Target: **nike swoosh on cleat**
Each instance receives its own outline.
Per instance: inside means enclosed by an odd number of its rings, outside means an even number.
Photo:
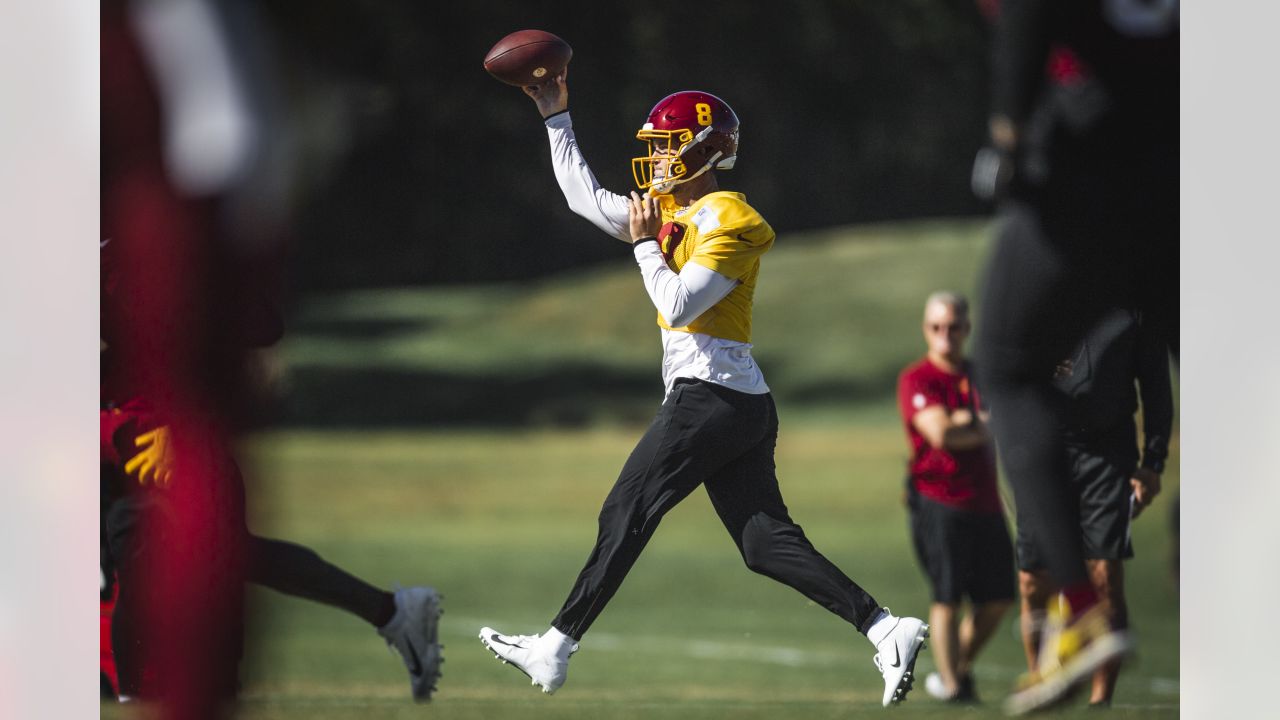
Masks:
[[[889,663],[891,667],[899,667],[901,663],[901,659],[897,645],[895,643],[893,648],[895,653],[893,662]]]
[[[423,667],[421,663],[420,658],[412,642],[405,642],[408,648],[408,652],[411,663],[409,669],[410,675],[418,676],[423,673]]]
[[[522,649],[525,649],[523,645],[510,643],[500,639],[500,635],[494,634],[489,637],[490,641],[494,642],[510,647]]]

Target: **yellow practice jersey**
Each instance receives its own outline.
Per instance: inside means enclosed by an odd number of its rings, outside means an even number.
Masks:
[[[686,207],[678,207],[669,195],[659,196],[664,224],[658,236],[661,251],[669,266],[677,273],[690,261],[740,282],[729,294],[685,327],[671,328],[659,313],[658,324],[664,329],[703,334],[748,344],[751,340],[752,304],[762,255],[770,249],[776,234],[762,216],[746,203],[744,194],[718,190],[704,196]]]

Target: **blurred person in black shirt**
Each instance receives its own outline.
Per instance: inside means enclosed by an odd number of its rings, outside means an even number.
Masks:
[[[1123,308],[1109,312],[1067,359],[1063,359],[1055,370],[1054,384],[1069,400],[1062,429],[1077,506],[1077,521],[1090,578],[1102,606],[1108,610],[1113,628],[1129,628],[1122,561],[1133,557],[1130,522],[1159,495],[1174,412],[1165,339],[1148,328],[1139,312]],[[1021,626],[1030,671],[1037,671],[1040,647],[1040,624],[1055,588],[1044,570],[1043,553],[1029,529],[1023,526],[1018,537],[1019,576],[1022,598]],[[1109,706],[1120,670],[1116,661],[1094,671],[1090,701],[1094,706]],[[1139,452],[1135,415],[1141,394],[1143,443]]]
[[[1034,534],[1048,576],[1062,591],[1070,610],[1046,632],[1037,672],[1024,678],[1006,708],[1019,714],[1060,701],[1085,676],[1131,649],[1130,636],[1112,626],[1086,570],[1063,436],[1064,399],[1052,386],[1053,370],[1109,308],[1134,307],[1177,354],[1179,135],[1179,8],[1177,0],[1010,0],[997,7],[992,56],[993,91],[989,146],[980,153],[972,176],[976,193],[998,200],[998,235],[985,272],[976,363],[992,409],[992,425],[1017,507],[1019,530]]]

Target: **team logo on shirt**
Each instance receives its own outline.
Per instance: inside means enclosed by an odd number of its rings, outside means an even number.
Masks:
[[[686,225],[672,221],[664,224],[660,230],[657,237],[662,254],[669,264],[672,260],[676,249],[683,240],[686,232]]]

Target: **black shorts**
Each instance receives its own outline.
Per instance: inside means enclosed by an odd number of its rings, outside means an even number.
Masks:
[[[1123,560],[1134,556],[1130,534],[1132,489],[1129,481],[1135,462],[1129,457],[1120,458],[1083,447],[1068,445],[1066,449],[1071,469],[1071,481],[1078,500],[1078,515],[1084,558],[1090,559]],[[1046,568],[1044,552],[1038,547],[1030,528],[1019,522],[1017,534],[1018,565],[1020,569],[1030,571]]]
[[[914,546],[919,562],[931,584],[934,603],[958,604],[965,595],[975,604],[1012,600],[1015,596],[1013,548],[1003,515],[971,512],[957,509],[913,493],[909,515]]]

